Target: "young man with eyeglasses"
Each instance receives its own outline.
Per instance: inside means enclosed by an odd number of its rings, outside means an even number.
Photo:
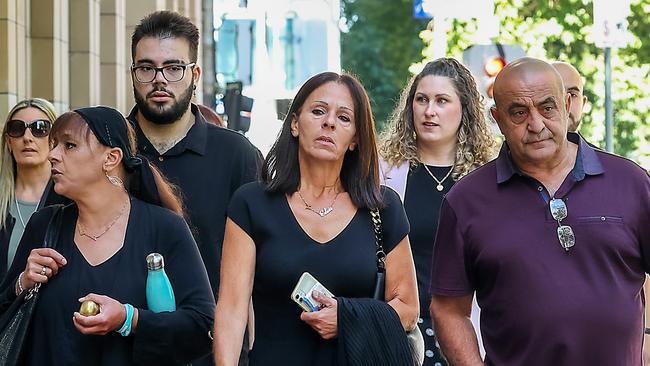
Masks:
[[[261,156],[258,150],[241,134],[207,123],[196,104],[190,103],[202,70],[197,63],[199,33],[197,27],[187,18],[175,12],[159,11],[146,16],[135,29],[132,38],[132,60],[131,73],[136,104],[128,118],[134,124],[137,136],[138,150],[158,167],[166,177],[180,188],[186,207],[188,222],[193,232],[205,265],[215,297],[218,291],[221,250],[228,204],[232,194],[239,186],[256,179]],[[211,364],[207,359],[202,364]]]
[[[575,133],[567,133],[571,100],[564,90],[560,75],[549,63],[533,58],[522,58],[507,65],[495,80],[495,106],[491,111],[506,139],[498,158],[459,181],[444,199],[433,255],[431,312],[442,349],[452,365],[640,365],[643,339],[643,283],[650,266],[650,178],[645,170],[626,159],[594,149]],[[474,292],[481,307],[481,330],[486,353],[485,361],[481,359],[469,317]]]

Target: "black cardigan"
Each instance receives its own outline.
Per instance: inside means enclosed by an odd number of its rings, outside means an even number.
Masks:
[[[372,299],[352,299],[338,297],[338,330],[339,366],[363,366],[367,365],[380,366],[414,366],[418,364],[414,356],[398,315],[392,307],[385,302]]]

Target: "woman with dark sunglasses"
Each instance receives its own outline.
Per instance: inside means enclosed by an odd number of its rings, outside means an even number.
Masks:
[[[50,178],[51,166],[48,160],[49,146],[48,137],[53,121],[58,117],[54,106],[45,99],[34,98],[21,101],[11,109],[3,126],[0,138],[0,281],[3,279],[13,260],[19,242],[23,234],[26,225],[33,213],[43,205],[42,200],[43,193]]]

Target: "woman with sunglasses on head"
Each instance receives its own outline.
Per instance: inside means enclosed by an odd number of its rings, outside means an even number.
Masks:
[[[0,282],[4,277],[13,260],[19,242],[23,234],[25,227],[31,216],[36,210],[44,205],[42,197],[50,177],[51,166],[48,160],[49,147],[48,136],[52,126],[52,122],[58,117],[54,106],[45,99],[34,98],[24,100],[15,105],[10,111],[4,124],[0,138]]]
[[[382,157],[383,182],[397,191],[401,196],[411,226],[410,239],[416,270],[420,304],[420,317],[418,323],[425,339],[425,366],[441,366],[447,364],[437,345],[429,313],[431,298],[428,290],[434,241],[442,199],[458,179],[492,159],[494,143],[491,130],[486,119],[480,94],[470,71],[456,60],[451,58],[440,58],[426,64],[422,71],[413,77],[403,92],[388,129],[384,135],[380,150]]]

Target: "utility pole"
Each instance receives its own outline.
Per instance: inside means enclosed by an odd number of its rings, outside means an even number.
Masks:
[[[612,48],[616,48],[625,47],[629,39],[629,35],[627,31],[627,18],[630,13],[630,6],[631,0],[594,0],[593,4],[594,24],[594,32],[595,44],[604,49],[605,77],[605,147],[608,152],[614,152],[613,139],[613,119],[612,84],[612,68],[611,64],[612,54]]]
[[[613,112],[611,90],[612,79],[611,74],[612,74],[611,67],[611,47],[604,47],[605,71],[605,112],[606,116],[605,127],[605,136],[606,150],[609,152],[613,152]]]

